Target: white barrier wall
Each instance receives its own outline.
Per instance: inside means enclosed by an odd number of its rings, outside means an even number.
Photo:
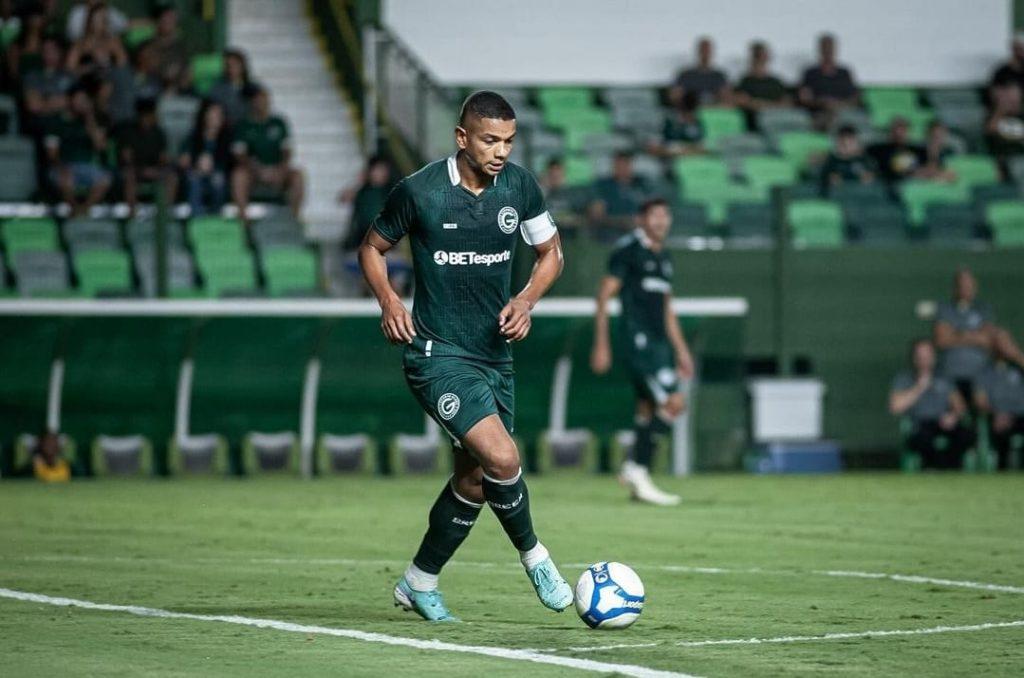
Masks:
[[[1005,58],[1012,29],[1011,0],[709,0],[384,0],[384,21],[443,82],[454,84],[590,83],[627,84],[663,83],[691,58],[697,36],[712,35],[718,47],[718,62],[735,76],[744,67],[747,42],[755,38],[765,39],[774,47],[776,71],[791,81],[813,60],[815,36],[825,30],[840,37],[840,60],[852,66],[857,77],[864,83],[934,85],[976,82],[987,78],[996,62]]]

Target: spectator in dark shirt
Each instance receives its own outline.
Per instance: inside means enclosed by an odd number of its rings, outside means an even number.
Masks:
[[[229,49],[224,52],[224,74],[212,85],[208,97],[222,106],[229,126],[245,118],[247,110],[246,98],[247,90],[252,86],[246,55],[239,50]]]
[[[928,127],[924,149],[924,157],[923,164],[916,173],[914,177],[938,181],[952,182],[957,180],[956,173],[946,167],[946,161],[953,153],[948,143],[948,129],[940,120],[933,120]]]
[[[549,211],[563,230],[563,238],[576,236],[581,219],[581,214],[586,209],[587,187],[572,187],[566,185],[566,171],[563,161],[559,158],[552,158],[547,164],[543,175],[540,179],[540,183]]]
[[[384,206],[387,196],[396,182],[395,173],[390,163],[382,156],[375,156],[368,159],[362,184],[351,197],[352,213],[348,231],[341,247],[345,253],[351,253],[357,250],[373,220],[381,211]]]
[[[768,108],[792,106],[792,98],[783,82],[769,70],[771,55],[767,44],[757,40],[750,45],[749,67],[736,88],[734,98],[736,102],[748,115],[748,121],[756,122],[756,112]]]
[[[111,185],[111,174],[102,164],[101,157],[107,146],[107,133],[103,126],[98,122],[93,103],[83,87],[77,85],[71,90],[69,109],[54,118],[50,124],[45,141],[51,181],[56,185],[64,201],[70,205],[75,216],[86,215],[92,206],[100,202],[106,195]],[[78,199],[78,191],[86,192],[83,200]]]
[[[649,144],[649,152],[666,157],[702,154],[706,152],[703,145],[704,129],[697,115],[699,107],[699,95],[693,91],[684,93],[678,104],[674,106],[664,122],[661,143],[653,142]]]
[[[185,176],[187,195],[192,215],[196,216],[211,212],[219,212],[227,197],[227,180],[231,158],[230,150],[231,140],[223,110],[220,104],[206,99],[197,114],[193,130],[184,143],[179,159],[179,165]]]
[[[124,196],[129,208],[130,215],[134,215],[137,208],[139,185],[144,184],[162,183],[168,204],[174,204],[176,200],[177,178],[171,167],[167,150],[167,137],[157,122],[156,101],[151,99],[140,99],[136,105],[136,119],[121,130],[117,139],[118,152],[123,184]]]
[[[799,91],[800,102],[814,114],[816,123],[821,130],[829,128],[839,110],[859,105],[860,96],[859,90],[850,69],[839,64],[836,58],[836,38],[830,34],[821,35],[818,42],[819,59],[817,64],[804,72]]]
[[[1024,438],[1024,379],[1021,371],[1000,360],[981,374],[974,384],[975,403],[977,410],[989,418],[991,441],[998,455],[999,469],[1008,469],[1014,437]]]
[[[886,141],[874,144],[868,147],[868,154],[874,162],[883,180],[889,183],[894,184],[908,178],[915,177],[924,167],[926,158],[924,148],[911,142],[909,138],[909,125],[906,119],[898,117],[891,121],[889,133],[889,137]]]
[[[150,40],[138,46],[133,55],[131,68],[114,69],[111,73],[112,94],[110,104],[110,111],[113,122],[118,123],[133,118],[136,101],[143,99],[158,99],[163,92],[163,83],[160,76],[154,43]]]
[[[178,92],[187,90],[191,84],[190,54],[179,30],[179,17],[176,9],[170,5],[164,5],[155,11],[156,34],[153,40],[159,74],[167,90]]]
[[[596,227],[594,234],[600,241],[611,242],[618,238],[627,230],[634,226],[634,219],[639,210],[639,206],[651,197],[652,189],[644,178],[635,174],[633,170],[633,157],[630,152],[625,151],[615,154],[611,176],[599,179],[593,185],[593,198],[588,208],[588,215]]]
[[[20,32],[16,41],[7,48],[6,58],[9,78],[12,83],[20,84],[25,76],[32,71],[41,69],[43,65],[42,52],[42,45],[46,32],[46,18],[42,6],[37,2],[29,2],[21,10]]]
[[[858,137],[856,129],[850,126],[844,126],[838,130],[834,149],[828,156],[821,170],[822,192],[826,195],[832,187],[848,182],[865,184],[872,183],[875,179],[875,170],[873,162],[864,152]]]
[[[999,161],[1005,173],[1007,169],[1007,161],[1010,157],[1024,153],[1024,116],[1022,116],[1022,90],[1013,80],[991,88],[991,106],[985,127],[985,138],[988,149]]]
[[[104,2],[91,6],[88,12],[84,32],[81,38],[72,45],[67,57],[68,69],[80,77],[88,73],[95,73],[105,78],[111,69],[127,64],[127,54],[119,37],[110,30],[109,11]]]
[[[729,104],[731,100],[731,93],[726,74],[713,65],[713,55],[714,47],[710,37],[701,37],[697,44],[697,63],[693,66],[682,71],[678,75],[670,94],[672,101],[678,104],[685,93],[694,92],[703,104]]]
[[[1018,32],[1014,37],[1011,47],[1011,55],[1009,60],[997,68],[993,73],[990,83],[991,88],[998,88],[1010,84],[1015,84],[1024,92],[1024,34]]]
[[[935,349],[928,340],[922,339],[913,343],[911,353],[912,368],[897,375],[892,384],[889,399],[889,411],[896,416],[907,416],[912,424],[907,446],[922,455],[923,466],[941,469],[961,468],[964,453],[974,444],[974,434],[963,422],[967,404],[952,382],[935,372]],[[938,443],[939,439],[945,439],[945,444]]]
[[[48,36],[42,43],[43,68],[27,74],[24,80],[23,98],[26,117],[26,130],[31,134],[37,134],[41,132],[47,118],[54,116],[65,110],[67,106],[67,96],[75,81],[75,77],[64,68],[63,46],[57,36]]]

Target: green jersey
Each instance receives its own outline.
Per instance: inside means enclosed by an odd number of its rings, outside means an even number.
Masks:
[[[284,157],[284,152],[291,147],[290,132],[287,124],[283,118],[276,116],[270,116],[264,120],[260,121],[250,118],[240,121],[237,125],[235,133],[233,146],[236,152],[248,154],[261,164],[266,165],[276,165],[281,163]]]
[[[518,231],[529,246],[545,242],[557,232],[535,178],[526,170],[509,162],[492,183],[477,196],[461,185],[455,155],[446,160],[434,162],[402,180],[390,193],[383,209],[371,224],[374,231],[393,244],[408,233],[412,252],[415,289],[412,316],[419,340],[426,355],[457,356],[491,362],[511,362],[511,348],[499,331],[498,315],[510,298],[511,262]]]
[[[670,255],[663,249],[658,252],[651,250],[648,237],[638,228],[631,234],[620,239],[609,260],[608,273],[621,281],[620,298],[622,306],[621,337],[625,345],[631,350],[642,350],[650,344],[667,342],[665,315],[665,296],[671,295],[672,265]]]

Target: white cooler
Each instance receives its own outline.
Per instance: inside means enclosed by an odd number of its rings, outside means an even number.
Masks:
[[[816,379],[765,378],[748,381],[748,387],[752,397],[753,423],[753,436],[756,443],[784,440],[788,441],[817,440],[822,437],[822,403],[826,385]]]

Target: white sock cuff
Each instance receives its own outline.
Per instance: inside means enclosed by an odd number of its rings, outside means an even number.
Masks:
[[[485,473],[483,475],[484,479],[494,484],[503,485],[507,486],[512,485],[519,481],[522,474],[522,469],[520,467],[514,477],[506,480],[501,480],[493,478],[489,476]]]
[[[477,503],[471,501],[459,494],[455,487],[454,475],[449,478],[450,487],[455,497],[464,504],[477,509],[482,509],[484,505],[483,503]]]
[[[544,545],[539,540],[534,547],[527,551],[520,551],[520,558],[522,563],[527,570],[531,570],[549,558],[550,554]]]
[[[438,583],[438,575],[428,573],[419,568],[412,562],[407,568],[404,575],[406,580],[412,589],[418,591],[431,591],[437,589]]]

